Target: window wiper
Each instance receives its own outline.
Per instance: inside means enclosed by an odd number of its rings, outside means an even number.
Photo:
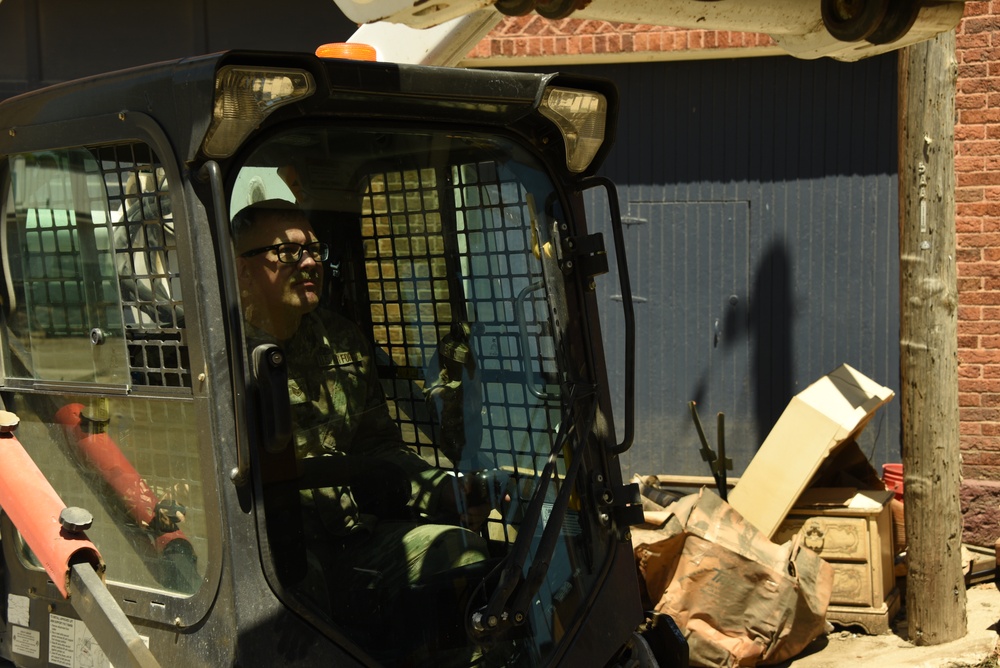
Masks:
[[[499,634],[526,621],[526,610],[543,583],[560,535],[582,460],[582,452],[593,427],[596,416],[597,397],[593,386],[586,387],[576,384],[570,387],[568,407],[563,416],[558,433],[516,537],[511,551],[503,562],[498,584],[485,606],[473,613],[471,619],[472,629],[480,639]],[[569,464],[546,522],[528,573],[524,575],[524,568],[536,530],[540,521],[547,490],[551,480],[558,478],[556,469],[560,453],[569,442],[573,443]],[[578,404],[584,404],[578,414],[576,409]]]

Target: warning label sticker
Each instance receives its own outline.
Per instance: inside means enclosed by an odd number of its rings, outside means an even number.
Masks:
[[[40,640],[40,633],[34,630],[16,625],[12,627],[12,649],[15,653],[37,659],[39,658]]]
[[[112,668],[111,664],[87,627],[82,621],[54,614],[49,616],[49,663],[67,668]],[[139,636],[148,648],[149,640],[148,636]]]
[[[59,615],[51,615],[49,626],[49,663],[67,668],[108,668],[110,664],[91,633],[83,622]]]

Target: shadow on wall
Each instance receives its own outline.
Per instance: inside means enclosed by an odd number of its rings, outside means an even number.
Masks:
[[[792,270],[788,251],[782,241],[774,241],[765,251],[757,268],[749,300],[749,313],[740,308],[726,310],[720,343],[724,355],[749,339],[752,346],[750,354],[750,380],[756,438],[754,453],[767,436],[793,396],[793,313]],[[692,398],[698,406],[705,403],[709,393],[711,370],[707,366],[693,389]]]
[[[762,256],[752,288],[749,316],[747,320],[752,346],[750,368],[755,420],[758,431],[758,444],[762,443],[793,396],[793,303],[791,262],[783,242],[774,241]]]

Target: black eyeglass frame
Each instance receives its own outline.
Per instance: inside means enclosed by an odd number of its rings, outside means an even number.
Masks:
[[[315,262],[324,262],[329,258],[330,248],[328,243],[317,241],[306,244],[301,244],[293,242],[284,242],[263,247],[252,249],[240,254],[240,257],[249,258],[271,251],[275,251],[278,261],[284,264],[297,264],[301,259],[303,251],[308,251]],[[287,247],[296,247],[296,251],[290,251]]]

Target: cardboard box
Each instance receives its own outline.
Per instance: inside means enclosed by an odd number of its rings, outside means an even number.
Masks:
[[[870,421],[876,410],[890,400],[895,393],[845,364],[812,384],[793,398],[730,494],[727,502],[745,518],[768,537],[772,538],[805,489],[810,486],[850,486],[862,489],[885,489],[854,440]]]

